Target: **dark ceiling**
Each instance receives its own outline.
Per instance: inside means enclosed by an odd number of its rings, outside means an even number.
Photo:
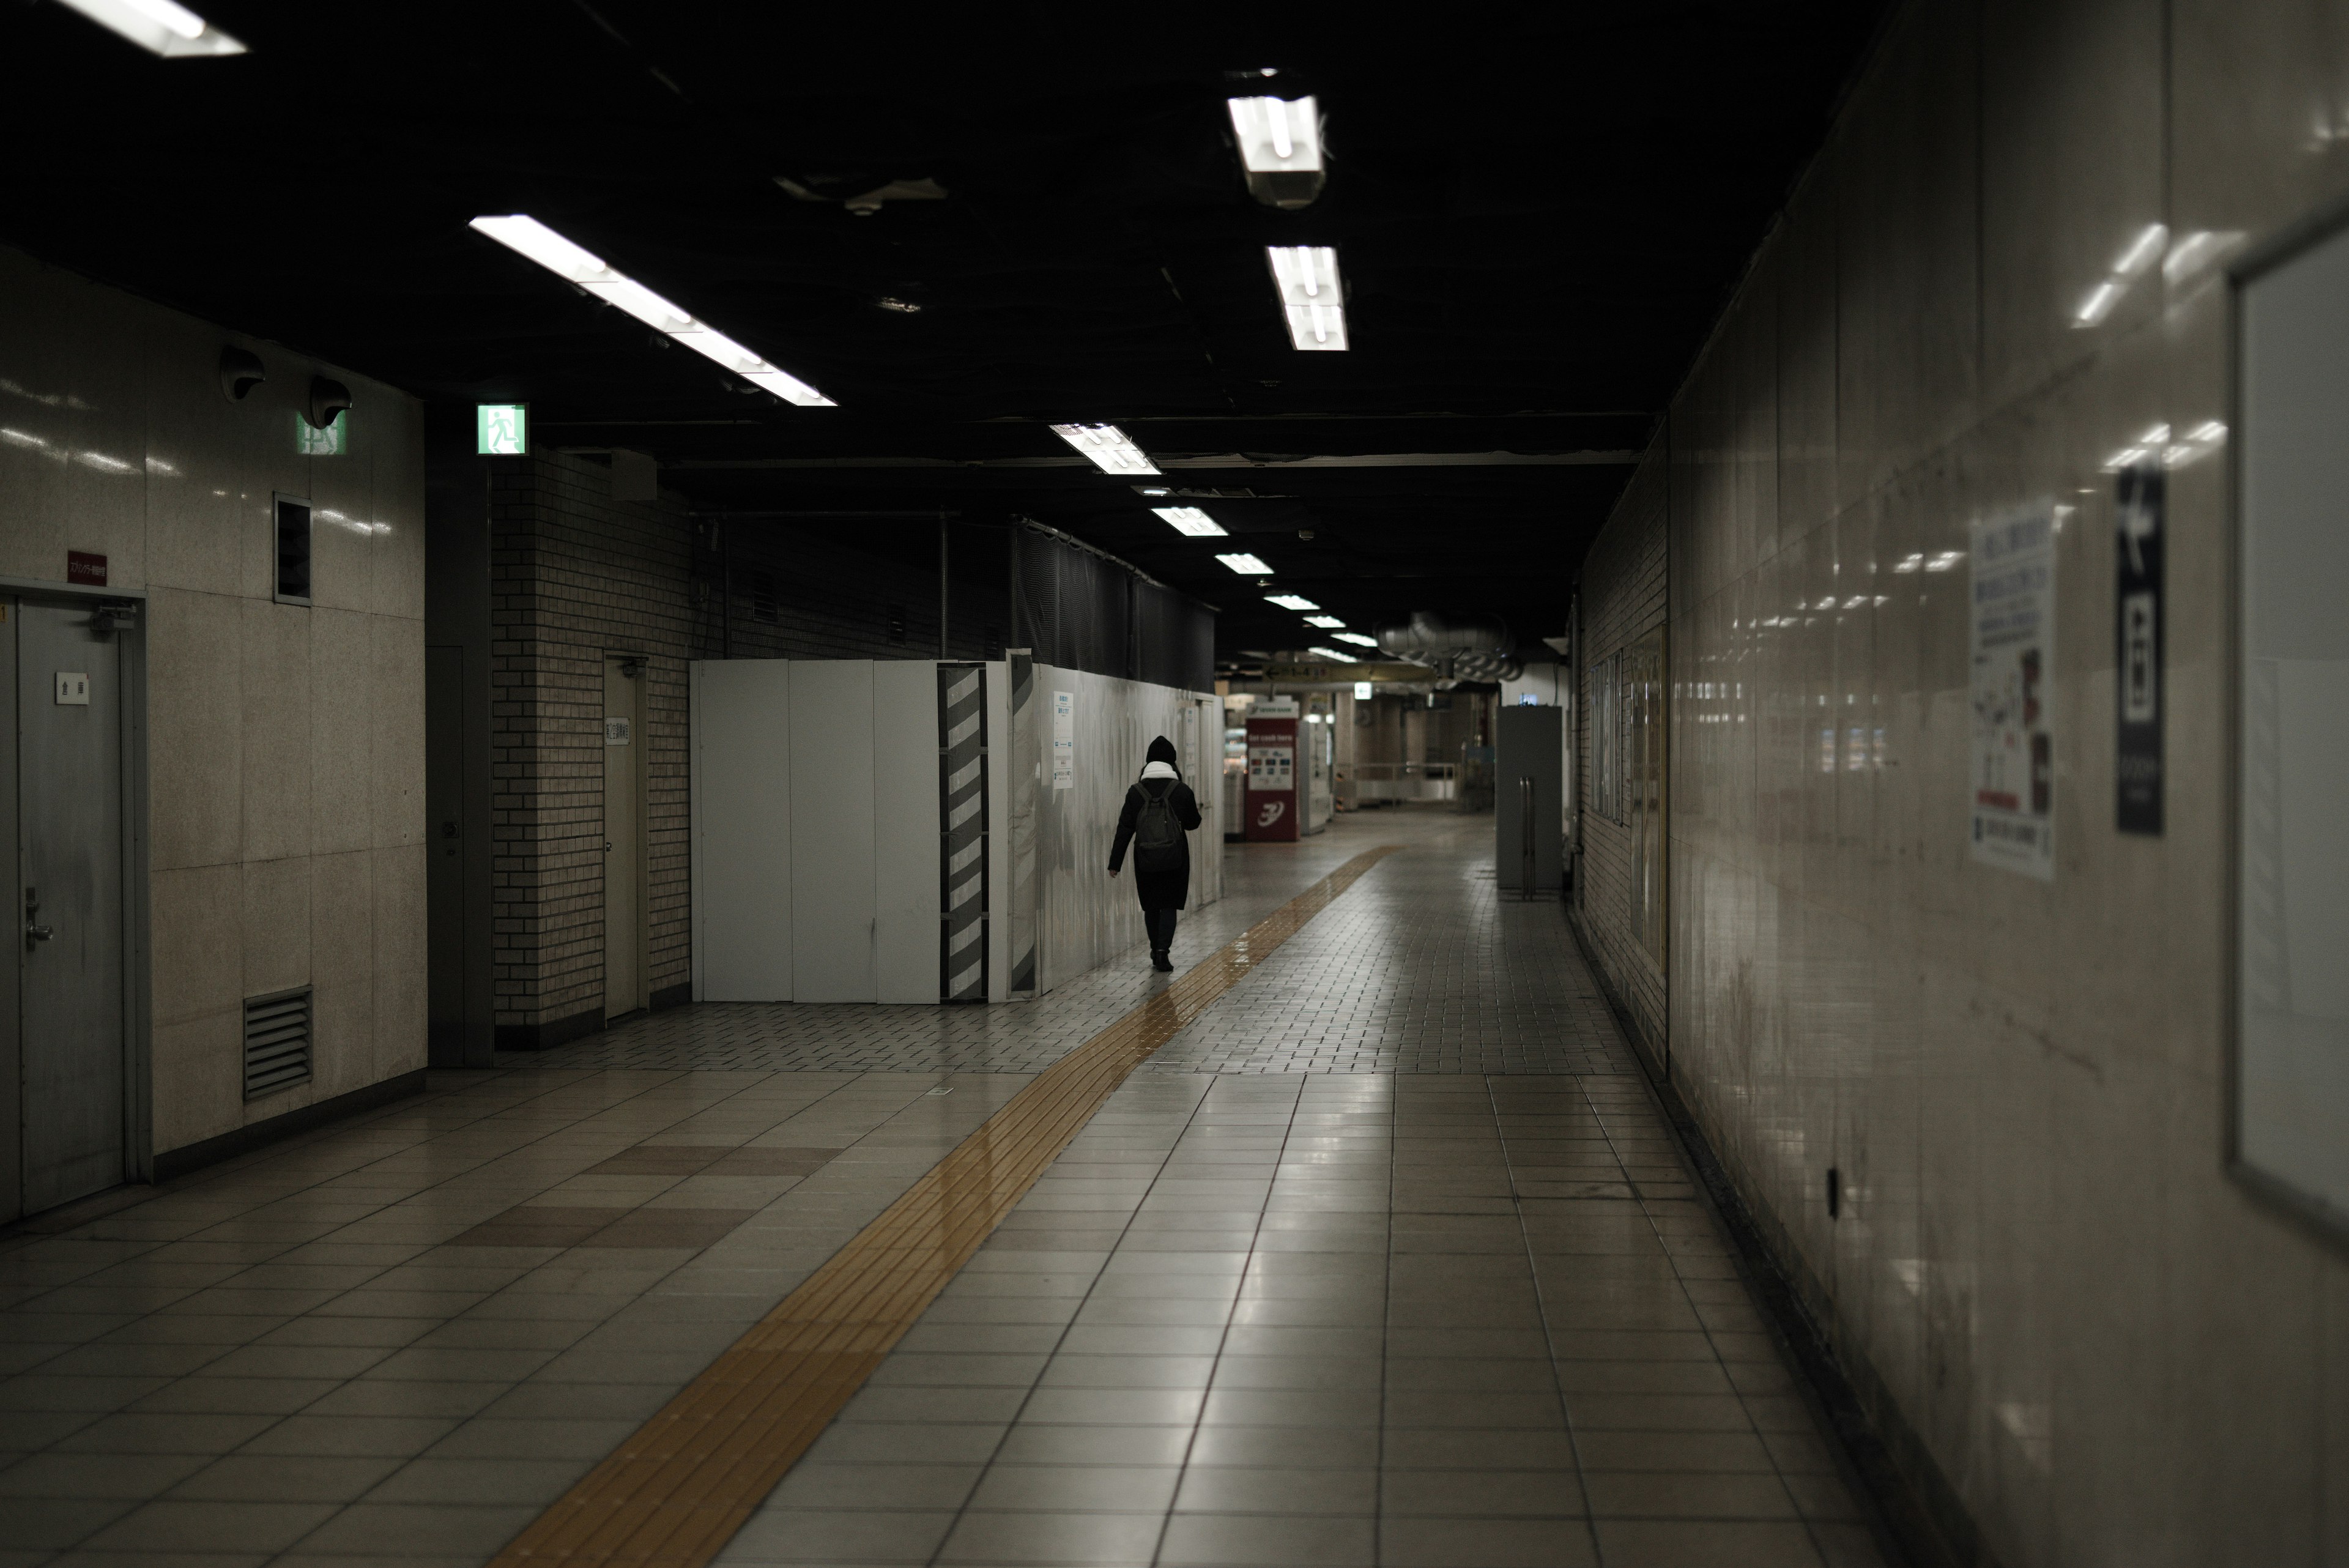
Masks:
[[[199,4],[252,51],[234,59],[154,60],[50,0],[0,0],[0,237],[46,259],[450,402],[527,398],[542,444],[648,450],[698,507],[751,511],[1022,513],[1085,538],[1223,607],[1222,650],[1298,647],[1316,636],[1212,558],[1234,545],[1177,536],[1127,483],[1083,466],[1044,426],[1061,421],[1118,422],[1221,523],[1299,591],[1361,628],[1419,609],[1506,615],[1528,646],[1561,628],[1567,580],[1792,178],[1814,148],[1881,6],[1873,0],[1310,10],[1293,26],[1202,5],[1111,16],[1034,3],[935,10],[663,0],[495,0],[450,7]],[[826,392],[837,409],[782,405],[468,230],[477,213],[529,213]],[[1237,68],[1262,67],[1284,96],[1314,91],[1327,121],[1328,189],[1304,212],[1276,212],[1247,195],[1222,107]],[[1350,352],[1306,355],[1288,346],[1262,247],[1335,244],[1348,280]],[[927,178],[947,193],[862,215],[787,192],[778,175],[819,196]]]

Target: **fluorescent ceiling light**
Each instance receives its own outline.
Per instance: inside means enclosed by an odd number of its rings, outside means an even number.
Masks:
[[[1292,101],[1272,97],[1237,98],[1226,100],[1243,167],[1251,171],[1318,171],[1323,169],[1316,100],[1310,96]]]
[[[1133,441],[1112,424],[1054,424],[1050,429],[1104,472],[1114,473],[1158,473],[1158,470]]]
[[[1267,600],[1283,608],[1297,611],[1312,611],[1320,607],[1313,601],[1294,594],[1266,595]]]
[[[1343,292],[1335,248],[1307,246],[1274,246],[1267,248],[1267,256],[1286,316],[1293,347],[1301,350],[1344,350],[1349,348],[1343,306]]]
[[[1237,554],[1219,554],[1216,558],[1236,573],[1246,575],[1269,575],[1272,569],[1256,555],[1240,553]]]
[[[246,53],[246,47],[234,37],[209,26],[202,17],[170,0],[62,0],[69,7],[155,55],[167,58],[234,56]]]
[[[1309,206],[1319,195],[1325,182],[1318,109],[1311,96],[1289,101],[1273,96],[1227,99],[1227,107],[1248,190],[1258,202],[1288,211]]]
[[[1227,532],[1199,509],[1193,507],[1158,507],[1152,510],[1184,535],[1198,537],[1225,535]]]
[[[1342,619],[1333,616],[1318,614],[1306,617],[1309,623],[1319,628],[1332,630],[1342,629],[1345,625]]]
[[[1337,649],[1315,645],[1308,650],[1312,653],[1333,661],[1350,664],[1360,660],[1355,657]]]
[[[1374,648],[1378,646],[1376,639],[1358,632],[1342,631],[1336,634],[1335,639],[1369,648]]]
[[[708,326],[530,216],[515,215],[476,217],[471,226],[749,381],[796,406],[834,407],[832,400]]]

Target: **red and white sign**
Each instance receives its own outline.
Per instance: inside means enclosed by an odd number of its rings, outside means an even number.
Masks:
[[[1245,836],[1250,841],[1291,842],[1300,837],[1297,760],[1299,719],[1293,716],[1268,717],[1251,716],[1247,720],[1247,787],[1245,795]]]
[[[67,581],[74,586],[108,587],[108,571],[109,558],[107,555],[69,549],[67,556]]]

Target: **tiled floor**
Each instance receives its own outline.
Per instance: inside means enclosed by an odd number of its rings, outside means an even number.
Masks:
[[[726,1563],[1873,1564],[1876,1551],[1551,908],[1495,899],[1488,819],[1381,815],[1289,850],[1236,852],[1232,899],[1187,919],[1176,958],[1194,961],[1346,857],[1380,842],[1406,843],[1125,1083],[723,1553]],[[437,1084],[431,1096],[244,1160],[65,1232],[0,1243],[0,1564],[481,1564],[1023,1084],[1160,984],[1139,954],[1028,1008],[705,1010],[662,1015],[579,1047]]]

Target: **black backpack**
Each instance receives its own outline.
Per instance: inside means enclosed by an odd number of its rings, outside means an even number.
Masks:
[[[1150,780],[1140,784],[1144,798],[1137,820],[1135,838],[1135,863],[1141,870],[1166,870],[1180,863],[1184,856],[1183,832],[1171,805],[1171,794],[1176,780]]]

